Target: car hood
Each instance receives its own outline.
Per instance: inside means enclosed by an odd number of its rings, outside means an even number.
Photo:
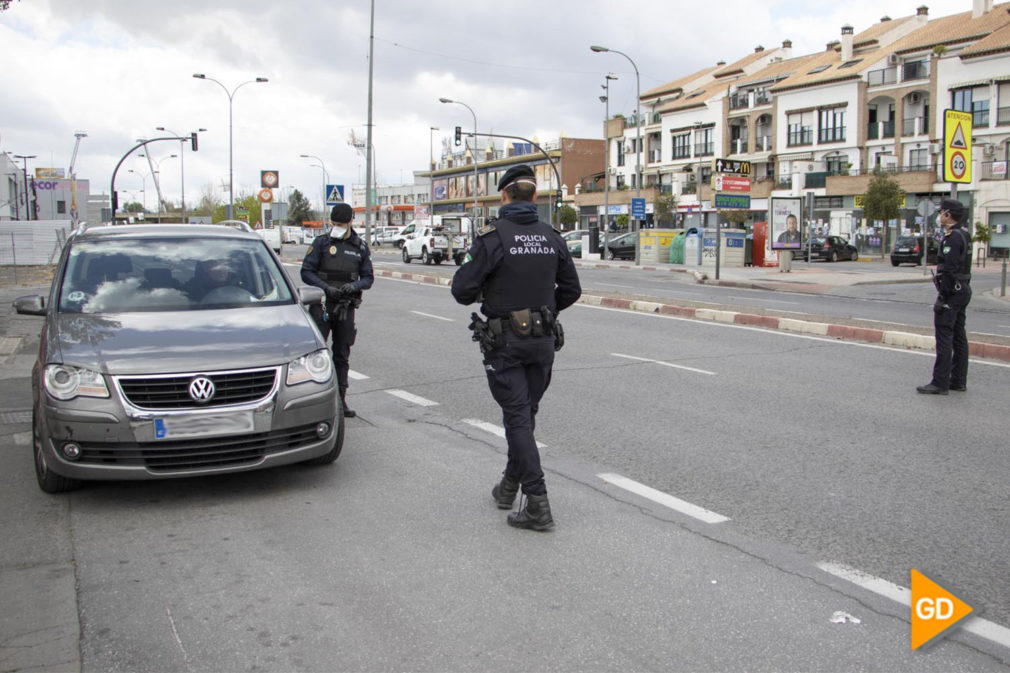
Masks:
[[[244,368],[282,364],[326,346],[301,305],[290,304],[281,306],[176,312],[145,312],[110,314],[56,314],[46,336],[47,362],[59,361],[115,375],[151,373],[165,373]]]

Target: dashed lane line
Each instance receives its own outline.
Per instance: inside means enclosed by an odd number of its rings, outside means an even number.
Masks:
[[[389,394],[416,405],[428,407],[433,406],[438,406],[439,403],[413,394],[403,390],[394,389],[384,391]]]
[[[503,427],[495,425],[491,423],[476,419],[462,419],[463,422],[489,433],[493,434],[504,439],[505,437],[505,431]],[[538,448],[541,449],[547,448],[547,445],[537,441],[536,443]]]
[[[706,523],[715,524],[721,523],[731,520],[727,517],[693,504],[620,475],[612,473],[599,473],[598,477],[606,482],[681,513]]]
[[[817,567],[834,576],[847,581],[879,595],[911,608],[911,593],[910,589],[863,572],[857,569],[838,563],[821,561],[816,563]],[[1010,629],[977,616],[969,616],[958,628],[1010,649]]]
[[[709,375],[716,375],[716,373],[711,371],[675,364],[659,360],[618,353],[611,353],[612,356],[639,361],[652,363],[702,374]]]
[[[451,318],[448,318],[432,314],[422,312],[414,310],[410,312],[420,316],[436,319],[449,322],[455,322],[455,320]]]
[[[366,380],[370,378],[370,377],[364,374],[357,372],[353,370],[348,370],[348,377],[355,380]]]

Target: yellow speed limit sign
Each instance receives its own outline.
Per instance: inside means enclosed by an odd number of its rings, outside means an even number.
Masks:
[[[972,127],[973,117],[971,113],[963,112],[949,109],[944,111],[944,138],[943,171],[942,182],[971,183],[972,145]]]

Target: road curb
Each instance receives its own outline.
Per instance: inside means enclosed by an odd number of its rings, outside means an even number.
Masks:
[[[657,302],[591,295],[583,295],[578,303],[582,304],[674,316],[721,323],[756,327],[865,343],[877,343],[914,350],[934,351],[935,346],[934,336],[911,333],[895,330],[886,330],[861,327],[708,308],[702,308]],[[1010,362],[1010,346],[974,341],[969,341],[969,352],[972,357],[991,359]],[[428,275],[382,270],[376,270],[374,275],[449,287],[451,279]]]

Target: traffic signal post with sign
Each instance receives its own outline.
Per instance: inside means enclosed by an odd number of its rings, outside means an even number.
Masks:
[[[723,209],[736,209],[749,210],[751,205],[749,192],[751,188],[750,178],[752,167],[750,161],[735,160],[723,158],[716,158],[713,163],[712,187],[714,192],[712,206],[718,210]],[[721,231],[721,224],[716,220],[715,259],[715,277],[718,281],[720,275],[720,263],[722,238]],[[699,206],[700,204],[700,186],[699,188]]]

